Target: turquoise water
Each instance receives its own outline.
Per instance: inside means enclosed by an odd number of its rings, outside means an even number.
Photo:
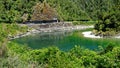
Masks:
[[[110,43],[114,43],[119,45],[120,43],[119,41],[120,39],[108,38],[110,39],[98,39],[84,38],[82,34],[82,31],[73,31],[69,32],[61,32],[47,33],[43,33],[35,34],[20,38],[13,40],[13,41],[18,43],[19,44],[24,44],[33,49],[37,49],[44,48],[52,46],[56,46],[62,50],[69,50],[75,46],[76,45],[81,46],[81,47],[90,49],[94,50],[98,49],[98,46],[106,47],[106,45]]]

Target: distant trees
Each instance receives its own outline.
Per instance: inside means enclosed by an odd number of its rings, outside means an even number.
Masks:
[[[70,21],[75,20],[97,20],[98,16],[98,12],[100,11],[103,12],[107,12],[112,10],[110,9],[114,7],[113,11],[114,10],[119,9],[120,11],[120,0],[45,0],[47,1],[43,0],[1,0],[0,3],[0,22],[12,23],[17,22],[21,22],[31,20],[33,19],[34,21],[35,17],[35,13],[39,14],[41,18],[39,19],[45,18],[47,19],[57,15],[60,20],[66,20]],[[38,9],[34,10],[33,7],[35,8],[35,7],[38,2],[39,4],[37,4],[41,6],[40,10]],[[39,11],[42,13],[37,12],[35,11]],[[38,16],[39,15],[36,15],[36,19]],[[41,3],[39,3],[40,1]],[[32,19],[31,18],[32,16]]]
[[[1,0],[0,3],[0,22],[10,23],[21,22],[23,21],[22,17],[24,14],[28,14],[29,17],[30,16],[32,13],[32,9],[31,9],[33,5],[38,1],[36,0]],[[27,20],[29,20],[29,18],[28,16]]]
[[[47,0],[47,2],[51,5],[53,6],[51,7],[55,7],[59,15],[59,17],[64,19],[65,20],[97,20],[98,16],[98,12],[100,11],[102,12],[106,12],[111,11],[111,8],[116,5],[116,7],[119,7],[120,0],[59,0],[61,1],[57,0]]]
[[[74,20],[79,20],[77,21],[82,20],[90,20],[90,18],[87,13],[82,10],[79,5],[82,3],[75,3],[80,1],[78,0],[74,1],[70,0],[47,0],[47,1],[52,7],[56,8],[56,10],[58,13],[60,19],[71,21]]]

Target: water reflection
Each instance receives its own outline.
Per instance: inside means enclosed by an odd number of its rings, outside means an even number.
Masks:
[[[35,49],[43,48],[52,46],[56,46],[62,50],[67,51],[65,50],[70,50],[72,48],[76,45],[78,45],[84,48],[86,48],[94,50],[100,46],[105,47],[108,43],[112,42],[118,44],[120,44],[119,39],[97,39],[85,38],[82,36],[82,32],[80,31],[70,31],[68,32],[61,32],[47,33],[43,33],[35,34],[20,38],[19,38],[12,41],[16,42],[20,44],[24,44],[27,45],[32,48]]]

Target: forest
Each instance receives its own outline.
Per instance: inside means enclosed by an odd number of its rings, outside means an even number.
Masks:
[[[56,10],[56,14],[57,14],[59,19],[62,20],[68,20],[66,21],[73,20],[77,21],[84,20],[98,20],[99,11],[100,12],[105,12],[109,14],[109,12],[114,11],[118,9],[119,11],[120,7],[120,0],[88,0],[90,1],[86,0],[59,0],[61,1],[55,0],[44,0],[46,1],[40,0],[23,0],[25,1],[21,0],[7,0],[3,1],[0,1],[0,9],[1,7],[0,14],[1,12],[0,17],[0,22],[11,23],[17,22],[20,23],[24,21],[32,20],[31,19],[32,15],[35,9],[33,9],[36,4],[40,2],[41,3],[45,2],[51,6],[52,8]]]
[[[101,68],[119,68],[120,66],[120,44],[109,43],[107,47],[105,48],[100,47],[97,51],[81,48],[83,47],[77,46],[66,52],[61,50],[57,47],[51,47],[40,49],[32,49],[26,46],[27,45],[21,46],[19,46],[21,45],[14,42],[13,42],[8,39],[11,36],[13,36],[18,34],[22,32],[27,32],[28,28],[29,27],[24,26],[20,26],[17,24],[22,24],[22,23],[27,21],[42,20],[48,20],[54,18],[52,17],[56,17],[61,21],[75,21],[79,22],[90,21],[95,21],[94,26],[93,32],[95,35],[106,36],[112,36],[120,33],[120,0],[0,0],[0,68]]]

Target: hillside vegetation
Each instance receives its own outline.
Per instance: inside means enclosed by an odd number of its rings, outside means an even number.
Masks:
[[[96,23],[94,29],[96,30],[94,31],[96,35],[99,35],[105,37],[110,37],[115,36],[115,35],[120,33],[120,0],[117,0],[113,1],[114,5],[113,5],[106,11],[101,10],[98,12],[98,16],[97,19],[98,17],[98,22]]]
[[[117,8],[119,8],[120,10],[120,1],[118,0],[44,0],[46,1],[40,0],[1,0],[0,3],[0,10],[1,8],[0,13],[1,13],[0,16],[0,22],[11,23],[17,22],[22,23],[20,22],[31,20],[32,15],[33,15],[35,10],[38,10],[36,9],[33,10],[33,9],[36,4],[41,2],[42,3],[46,2],[46,3],[50,5],[51,8],[55,9],[57,13],[56,14],[58,15],[58,19],[62,20],[66,20],[70,21],[73,20],[77,21],[82,20],[98,20],[98,13],[99,11],[104,12],[110,11],[112,7]],[[51,14],[50,12],[49,14]]]
[[[83,21],[85,22],[91,20],[96,22],[95,27],[95,34],[109,35],[109,33],[111,33],[115,34],[120,32],[120,0],[0,0],[0,68],[78,68],[119,68],[120,66],[120,47],[117,43],[117,45],[113,44],[108,44],[108,47],[104,48],[101,47],[101,48],[96,51],[80,48],[82,47],[76,46],[69,51],[65,52],[60,50],[56,47],[51,47],[40,49],[36,49],[34,50],[30,48],[25,45],[22,46],[19,44],[9,41],[8,37],[13,36],[19,33],[27,32],[28,28],[24,26],[22,27],[16,24],[17,23],[21,23],[26,21],[37,20],[48,20],[54,18],[52,17],[56,17],[60,20],[65,21]]]

